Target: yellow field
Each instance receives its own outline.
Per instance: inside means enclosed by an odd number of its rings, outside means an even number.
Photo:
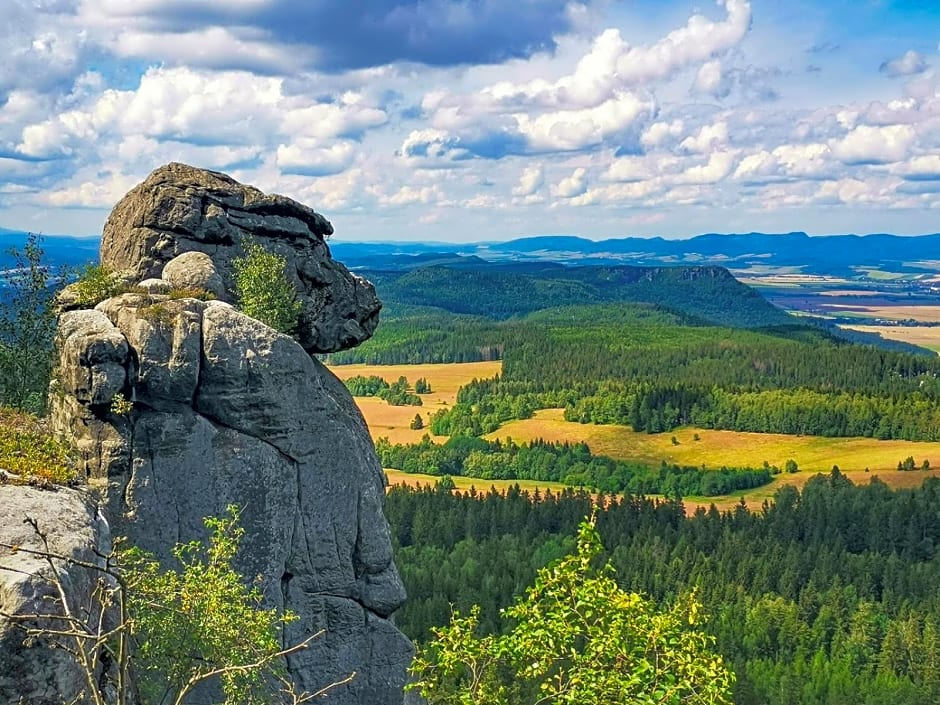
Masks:
[[[453,479],[457,490],[467,491],[474,487],[480,492],[488,492],[492,486],[502,492],[517,484],[521,489],[533,492],[537,489],[543,492],[550,490],[555,494],[567,488],[563,483],[551,482],[541,482],[526,480],[487,480],[454,476]],[[422,474],[411,474],[392,469],[386,469],[385,473],[390,485],[401,485],[414,486],[435,485],[441,478],[437,476]]]
[[[692,516],[698,508],[708,509],[712,504],[721,511],[731,510],[742,501],[752,510],[759,510],[765,501],[771,500],[779,488],[785,485],[801,487],[818,474],[814,472],[800,472],[796,474],[777,475],[769,485],[720,497],[684,497],[683,502],[687,514]],[[455,489],[464,492],[474,488],[482,494],[493,488],[502,492],[517,484],[522,490],[558,493],[567,487],[561,483],[524,480],[487,480],[454,476]],[[892,471],[868,474],[863,471],[849,471],[844,474],[855,484],[865,484],[875,476],[892,487],[919,487],[927,477],[937,477],[940,471],[932,470],[926,473],[921,471],[904,472]],[[441,477],[424,474],[411,474],[392,469],[384,469],[390,486],[402,485],[414,487],[434,486]],[[651,499],[663,499],[659,496],[652,495]]]
[[[561,408],[538,411],[532,419],[509,422],[487,438],[512,438],[518,442],[540,438],[550,441],[585,441],[594,453],[624,460],[637,460],[652,465],[659,465],[661,461],[683,465],[705,465],[710,468],[724,466],[761,468],[764,461],[782,468],[788,458],[794,459],[801,470],[829,472],[834,464],[845,470],[876,471],[895,470],[898,462],[913,455],[919,466],[924,458],[929,459],[931,466],[940,468],[940,443],[877,440],[864,438],[831,438],[742,432],[689,428],[658,434],[637,433],[624,426],[581,424],[564,421]],[[671,437],[676,437],[680,444],[672,445]],[[696,432],[701,440],[693,440]]]
[[[587,442],[593,453],[625,460],[634,460],[657,466],[662,461],[684,465],[715,467],[761,467],[764,461],[782,468],[787,459],[792,458],[798,463],[800,473],[778,475],[770,485],[722,498],[686,498],[688,512],[713,503],[721,509],[731,508],[743,497],[748,507],[758,507],[784,484],[801,486],[818,472],[828,473],[835,464],[855,483],[864,483],[876,476],[894,488],[919,486],[927,476],[940,476],[940,443],[877,440],[862,438],[831,438],[750,433],[687,428],[661,434],[636,433],[623,426],[581,424],[564,421],[561,408],[538,411],[532,419],[510,422],[486,438],[511,438],[520,442],[540,438],[550,441]],[[379,399],[357,397],[356,401],[364,415],[373,438],[386,437],[397,443],[418,442],[428,429],[413,431],[408,426],[416,413],[421,413],[426,422],[431,412],[456,402],[457,389],[473,379],[490,378],[501,371],[501,362],[383,366],[349,365],[330,367],[342,380],[357,375],[378,375],[391,382],[403,375],[412,381],[424,376],[432,386],[433,394],[423,395],[424,407],[394,407]],[[559,483],[516,481],[493,481],[454,477],[458,489],[467,490],[472,485],[483,492],[492,486],[502,490],[517,483],[525,489],[562,489]],[[385,470],[392,484],[434,484],[439,478],[428,475],[410,475],[393,470]],[[897,463],[911,455],[919,466],[926,457],[932,466],[930,471],[897,472]],[[671,440],[674,434],[680,443],[674,446]]]
[[[884,326],[862,325],[844,325],[839,327],[860,331],[879,334],[883,338],[914,344],[936,351],[940,355],[940,326]]]
[[[827,304],[826,307],[832,309],[852,309],[851,313],[863,314],[868,317],[902,321],[907,320],[926,322],[940,322],[940,306],[920,305],[892,305],[874,306],[838,304]]]
[[[850,284],[849,280],[839,277],[833,277],[821,275],[790,273],[767,274],[756,271],[756,267],[746,270],[732,270],[738,280],[743,283],[753,286],[764,287],[806,287],[814,285]]]
[[[329,369],[342,380],[358,375],[366,376],[375,375],[392,382],[404,375],[412,385],[421,377],[427,378],[432,390],[431,394],[421,395],[423,406],[392,406],[382,399],[357,396],[356,401],[364,415],[373,438],[386,437],[393,443],[417,443],[428,430],[413,430],[408,427],[417,413],[421,413],[426,427],[431,415],[440,408],[454,404],[459,388],[474,379],[490,378],[501,372],[501,361],[452,364],[388,365],[379,366],[358,364],[333,366]]]
[[[817,292],[822,296],[835,297],[854,296],[858,297],[877,296],[881,294],[880,292],[871,290],[841,289],[843,290],[830,290]]]

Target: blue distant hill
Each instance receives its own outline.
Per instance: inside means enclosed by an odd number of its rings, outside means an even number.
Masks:
[[[448,245],[420,243],[379,243],[334,241],[331,246],[335,257],[353,267],[403,269],[423,266],[428,259],[454,255],[473,256],[492,261],[550,261],[574,264],[623,264],[653,266],[672,265],[721,265],[736,269],[747,269],[751,267],[793,267],[807,274],[847,275],[853,273],[853,268],[877,268],[912,274],[937,271],[940,258],[940,234],[917,236],[899,236],[890,234],[810,236],[803,232],[780,234],[751,233],[743,234],[705,234],[682,240],[631,237],[596,241],[574,236],[536,236],[495,243],[477,243]]]
[[[355,242],[334,238],[329,243],[334,257],[354,268],[405,270],[437,264],[459,265],[462,257],[472,257],[490,261],[550,261],[575,264],[688,265],[721,265],[736,269],[752,267],[797,267],[804,273],[839,275],[853,273],[853,268],[866,267],[911,273],[937,272],[940,259],[940,233],[918,236],[899,236],[890,234],[810,236],[803,232],[771,234],[753,232],[742,234],[704,234],[682,240],[630,237],[596,241],[572,235],[535,236],[500,242],[461,243],[421,242]],[[100,237],[44,236],[43,245],[50,263],[77,266],[97,259]],[[0,269],[8,268],[10,259],[5,253],[12,246],[22,247],[27,233],[0,228]]]

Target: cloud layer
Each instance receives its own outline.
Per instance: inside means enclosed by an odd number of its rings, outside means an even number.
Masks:
[[[96,232],[115,200],[156,166],[174,159],[225,171],[262,188],[288,194],[323,210],[337,225],[338,237],[491,239],[545,232],[570,232],[599,237],[641,234],[687,235],[706,230],[933,231],[940,203],[940,76],[935,67],[940,19],[912,24],[890,9],[854,14],[847,24],[800,25],[812,5],[796,1],[785,10],[771,0],[721,0],[698,9],[692,2],[617,4],[570,0],[371,0],[346,4],[319,0],[10,0],[0,35],[0,226],[78,233]]]

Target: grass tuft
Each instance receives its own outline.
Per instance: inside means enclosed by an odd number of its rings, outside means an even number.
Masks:
[[[75,484],[78,478],[67,446],[53,437],[44,420],[30,414],[0,406],[0,469],[7,473],[0,473],[0,482],[46,486]]]

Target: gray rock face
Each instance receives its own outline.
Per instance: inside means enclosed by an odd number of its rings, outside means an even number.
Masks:
[[[225,286],[211,258],[206,253],[191,251],[182,254],[169,261],[163,269],[162,278],[168,282],[173,288],[186,289],[204,289],[219,298],[224,298],[226,294]]]
[[[52,397],[53,427],[78,441],[85,475],[106,485],[106,512],[116,534],[168,561],[174,544],[206,536],[202,518],[222,514],[229,503],[240,504],[246,533],[237,566],[244,576],[261,575],[268,603],[300,615],[285,631],[286,646],[325,630],[312,647],[289,657],[288,667],[295,684],[311,692],[356,672],[353,681],[330,692],[331,705],[400,705],[413,647],[388,618],[406,598],[392,556],[388,526],[382,512],[384,478],[363,419],[344,385],[294,341],[221,302],[131,293],[101,302],[94,311],[71,311],[61,315],[56,390]],[[108,396],[119,392],[136,403],[130,415],[115,415]]]
[[[26,516],[34,518],[47,535],[50,550],[54,553],[101,565],[94,552],[109,553],[111,540],[109,529],[86,494],[76,490],[63,489],[53,492],[27,487],[0,485],[0,543],[19,546],[24,549],[43,550],[43,546],[31,526],[23,522]],[[61,649],[50,648],[50,641],[44,641],[29,648],[23,646],[23,631],[10,620],[0,619],[0,703],[39,705],[57,705],[71,701],[82,690],[83,676],[72,659]],[[3,548],[0,552],[0,612],[17,615],[60,613],[50,577],[51,570],[44,560],[21,551],[13,553]],[[95,571],[56,562],[73,607],[89,604],[99,575]]]
[[[228,301],[233,287],[232,259],[242,253],[240,241],[249,236],[268,250],[286,257],[288,278],[296,285],[303,305],[299,330],[300,343],[309,352],[329,352],[352,347],[371,337],[376,326],[381,305],[371,284],[353,274],[332,258],[324,239],[333,232],[330,222],[312,209],[283,196],[265,194],[255,188],[238,183],[226,175],[175,163],[160,167],[124,197],[113,209],[104,228],[101,250],[101,264],[134,273],[135,281],[162,276],[171,281],[183,276],[175,264],[168,273],[163,267],[180,255],[191,252],[205,253],[212,260],[222,288],[216,292],[217,281],[203,287],[215,291],[221,300]]]

